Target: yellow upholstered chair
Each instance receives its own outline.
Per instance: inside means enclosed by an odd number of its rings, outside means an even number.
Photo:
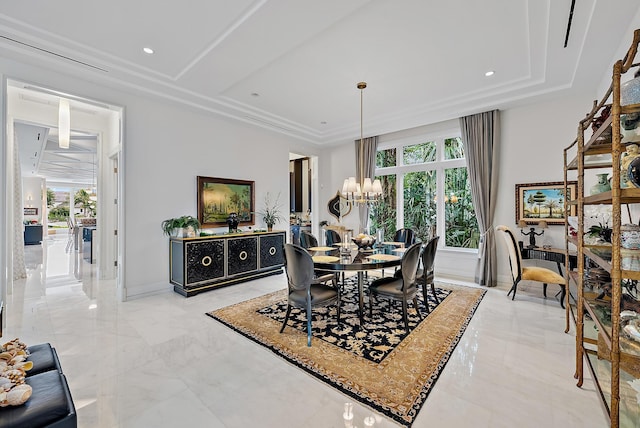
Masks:
[[[508,251],[511,270],[513,280],[513,284],[508,294],[509,295],[513,292],[512,300],[515,299],[518,284],[522,280],[529,280],[543,283],[543,294],[546,299],[546,291],[548,283],[557,284],[561,287],[560,305],[564,308],[564,300],[566,292],[565,283],[565,278],[559,274],[549,269],[542,267],[523,267],[521,253],[514,236],[510,229],[507,226],[501,225],[495,229],[502,232],[505,239],[506,245]]]

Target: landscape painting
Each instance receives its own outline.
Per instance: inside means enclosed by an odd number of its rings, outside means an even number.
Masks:
[[[577,181],[567,182],[567,189],[564,188],[564,182],[533,183],[525,184],[516,184],[516,225],[522,218],[528,224],[536,224],[544,219],[549,224],[564,224],[565,218],[565,207],[568,201],[576,200]],[[575,215],[576,207],[571,204],[569,216]]]
[[[226,225],[230,213],[237,213],[240,225],[254,225],[254,182],[250,181],[197,176],[198,200],[198,218],[203,228],[210,227],[218,227]]]

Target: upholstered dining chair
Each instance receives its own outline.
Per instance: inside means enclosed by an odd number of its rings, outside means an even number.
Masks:
[[[325,230],[325,237],[326,245],[328,246],[332,246],[335,244],[341,243],[342,241],[340,235],[337,231],[329,229]]]
[[[400,279],[394,276],[384,277],[374,280],[369,287],[370,296],[369,309],[371,318],[373,315],[374,296],[402,302],[403,318],[406,331],[409,332],[408,317],[408,301],[412,300],[418,316],[421,317],[417,301],[417,283],[416,278],[422,247],[422,243],[415,243],[406,250],[402,258],[400,273],[401,271],[401,275]]]
[[[314,265],[311,255],[303,248],[294,244],[284,244],[284,262],[288,285],[288,296],[287,309],[285,317],[280,333],[284,331],[289,318],[292,307],[300,308],[306,310],[307,327],[307,345],[311,347],[312,315],[312,308],[317,307],[323,307],[335,304],[337,307],[337,321],[340,325],[340,291],[339,287],[333,286],[318,282],[314,274]]]
[[[316,237],[312,234],[308,232],[304,231],[300,231],[300,246],[306,250],[312,247],[318,247],[319,245]],[[331,281],[335,286],[337,283],[337,273],[327,273],[327,271],[315,270],[315,276],[316,282],[326,282]]]
[[[412,229],[404,228],[396,231],[394,237],[394,242],[404,242],[406,249],[412,245],[416,242],[416,237],[415,233]]]
[[[300,232],[300,244],[303,248],[307,249],[311,247],[316,247],[318,246],[318,242],[316,237],[312,234],[306,231],[302,230]]]
[[[430,285],[431,291],[436,302],[439,303],[439,301],[435,290],[434,271],[434,264],[439,238],[439,236],[435,236],[429,240],[429,241],[424,247],[421,258],[422,262],[422,268],[417,271],[417,280],[422,286],[423,297],[427,313],[431,313],[430,312],[427,290],[427,285]]]
[[[518,284],[523,280],[535,281],[543,283],[543,294],[546,299],[547,284],[551,283],[559,285],[561,289],[560,304],[564,309],[564,300],[566,293],[565,278],[552,270],[547,268],[534,266],[530,267],[523,267],[522,262],[522,257],[515,238],[508,226],[501,225],[496,227],[496,230],[503,232],[503,234],[508,252],[513,282],[513,284],[507,295],[509,296],[513,291],[512,299],[514,301]]]

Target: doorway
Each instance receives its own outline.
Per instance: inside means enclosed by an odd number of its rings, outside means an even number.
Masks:
[[[123,211],[116,208],[122,184],[120,163],[122,159],[122,108],[14,80],[6,79],[4,88],[6,95],[5,116],[8,131],[5,140],[5,183],[6,207],[4,212],[6,241],[10,241],[5,249],[4,260],[9,276],[9,280],[13,279],[15,253],[21,249],[14,241],[16,218],[20,219],[22,207],[21,199],[12,197],[18,178],[15,172],[18,168],[22,169],[22,177],[26,173],[58,187],[65,186],[71,189],[83,189],[89,199],[82,211],[91,209],[96,222],[95,231],[92,235],[95,252],[96,277],[101,280],[114,279],[120,300],[124,294],[122,280],[118,273],[123,245],[123,241],[117,233],[117,227],[122,224],[120,217]],[[27,150],[31,169],[25,172],[8,154],[20,151],[14,130],[14,123],[46,129],[47,138]],[[59,131],[60,100],[66,100],[70,108],[70,140],[66,147],[60,142]],[[43,217],[46,225],[47,200],[46,195],[41,198]],[[76,205],[74,195],[69,194],[69,207],[71,213]],[[9,290],[3,287],[1,291],[3,299]],[[93,139],[93,145],[86,142]]]

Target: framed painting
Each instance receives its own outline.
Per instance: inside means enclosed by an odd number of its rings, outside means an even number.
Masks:
[[[237,213],[240,225],[253,225],[255,208],[254,203],[254,181],[250,181],[220,178],[197,176],[197,194],[198,218],[203,228],[212,227],[219,227],[227,225],[227,220],[230,213]]]
[[[565,204],[576,199],[577,187],[577,181],[567,182],[567,189],[564,188],[564,182],[554,182],[519,184],[515,184],[516,202],[516,225],[522,219],[528,224],[536,224],[544,219],[549,225],[556,224],[564,224],[565,220]],[[576,216],[576,206],[571,204],[569,216]]]

